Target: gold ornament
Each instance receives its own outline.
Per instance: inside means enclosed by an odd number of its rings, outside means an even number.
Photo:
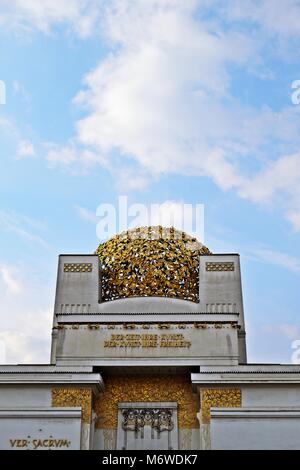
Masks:
[[[234,271],[235,267],[234,266],[234,262],[206,262],[206,271]]]
[[[81,407],[82,411],[82,421],[85,423],[91,423],[92,407],[92,389],[60,388],[52,389],[52,407]]]
[[[199,409],[199,401],[197,395],[193,393],[191,383],[189,377],[178,375],[166,376],[146,375],[139,375],[133,376],[110,376],[105,379],[105,391],[101,393],[95,402],[95,408],[98,418],[96,424],[96,428],[107,429],[117,429],[118,409],[118,403],[129,402],[177,402],[178,406],[178,425],[180,429],[189,429],[198,428],[199,424],[196,416]]]
[[[171,297],[198,302],[199,298],[199,254],[210,254],[209,249],[185,233],[172,228],[164,228],[160,226],[155,227],[144,227],[127,231],[112,238],[99,246],[95,253],[99,255],[101,270],[102,301],[106,301],[136,296],[152,296]]]
[[[92,267],[93,269],[92,263],[64,263],[64,272],[79,273],[93,272],[92,271]]]
[[[201,390],[201,409],[202,423],[206,424],[210,423],[210,407],[216,407],[224,408],[226,407],[230,408],[237,407],[241,407],[241,390],[236,388],[231,389],[205,389]]]

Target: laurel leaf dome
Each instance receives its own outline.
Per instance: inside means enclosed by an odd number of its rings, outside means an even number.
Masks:
[[[101,268],[102,301],[116,300],[122,298],[142,296],[156,296],[178,298],[197,302],[199,289],[199,255],[204,254],[210,254],[209,249],[194,238],[174,228],[164,228],[160,226],[151,226],[129,230],[113,237],[99,246],[96,251],[100,258]]]

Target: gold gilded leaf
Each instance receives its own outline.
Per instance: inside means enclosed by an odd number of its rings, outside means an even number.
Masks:
[[[106,301],[133,296],[159,296],[181,298],[187,300],[198,301],[198,270],[200,254],[210,254],[208,248],[183,232],[170,228],[164,228],[160,226],[152,226],[133,229],[116,236],[99,246],[96,252],[100,258],[101,270],[102,300]]]

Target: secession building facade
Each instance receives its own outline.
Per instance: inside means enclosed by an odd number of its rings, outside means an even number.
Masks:
[[[133,230],[117,236],[99,246],[95,255],[60,255],[59,261],[52,336],[51,363],[47,365],[0,366],[0,449],[167,449],[300,449],[300,365],[247,364],[244,317],[239,254],[213,254],[205,247],[184,233],[159,227],[152,227]]]

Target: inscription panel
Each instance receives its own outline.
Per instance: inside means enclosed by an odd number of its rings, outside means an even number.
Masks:
[[[80,410],[75,412],[72,410],[65,410],[61,412],[52,408],[46,411],[44,410],[38,411],[20,410],[11,412],[2,410],[0,412],[0,450],[80,450],[80,445],[81,423]]]
[[[130,347],[131,348],[191,348],[191,342],[187,340],[183,334],[160,334],[162,335],[154,334],[112,334],[109,340],[104,341],[104,347],[107,348]]]
[[[173,359],[184,358],[212,360],[215,358],[234,361],[238,359],[237,324],[233,322],[209,324],[200,323],[169,323],[164,325],[160,324],[90,324],[86,325],[80,324],[75,326],[59,324],[58,329],[58,341],[57,358],[66,360],[75,358],[94,359],[126,358],[130,359],[169,358]]]

